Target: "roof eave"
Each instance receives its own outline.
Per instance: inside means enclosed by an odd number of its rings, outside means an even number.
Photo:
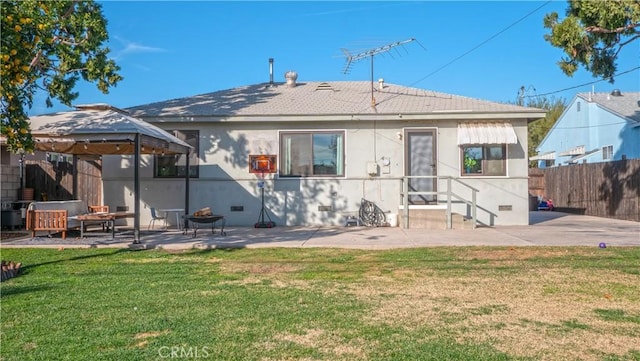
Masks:
[[[280,114],[274,115],[244,115],[240,116],[232,115],[211,115],[207,116],[203,115],[196,116],[182,115],[160,116],[151,116],[137,115],[146,121],[154,123],[171,123],[175,122],[180,123],[205,121],[226,122],[292,122],[290,121],[303,122],[338,121],[379,120],[470,120],[491,119],[495,120],[506,119],[525,119],[529,121],[533,121],[545,117],[546,113],[542,112],[485,112],[463,111],[439,111],[437,112],[421,113],[373,114],[304,114],[284,115]]]

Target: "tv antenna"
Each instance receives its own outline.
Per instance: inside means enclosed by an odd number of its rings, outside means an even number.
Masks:
[[[414,38],[410,38],[405,40],[399,41],[382,46],[371,49],[355,54],[351,54],[347,49],[343,48],[341,50],[345,55],[346,59],[346,63],[344,67],[343,72],[345,74],[349,73],[350,70],[353,63],[366,58],[370,58],[371,70],[371,97],[372,107],[376,107],[376,102],[374,96],[374,64],[373,60],[375,55],[389,52],[389,51],[394,48],[417,40]]]

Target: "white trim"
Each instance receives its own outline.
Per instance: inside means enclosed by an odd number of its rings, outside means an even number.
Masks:
[[[590,157],[602,151],[602,148],[598,148],[594,149],[581,155],[576,156],[565,162],[570,163],[577,163],[582,160]]]
[[[545,160],[555,160],[556,158],[556,152],[554,151],[550,151],[548,152],[542,153],[535,156],[529,158],[530,161]]]
[[[585,154],[585,147],[584,145],[580,145],[559,153],[558,152],[558,156],[576,156],[580,155]]]
[[[293,179],[297,178],[312,179],[348,179],[347,175],[348,167],[347,157],[348,143],[348,132],[346,128],[338,129],[339,128],[327,129],[297,129],[277,129],[277,150],[276,154],[278,162],[277,171],[274,173],[277,179]],[[342,132],[344,138],[343,171],[343,175],[331,175],[321,176],[313,174],[308,176],[281,176],[280,172],[281,162],[281,156],[280,154],[281,146],[280,142],[282,133],[309,133],[313,134],[320,133],[330,133],[333,132]]]

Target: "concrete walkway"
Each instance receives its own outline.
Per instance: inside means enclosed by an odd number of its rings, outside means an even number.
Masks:
[[[258,229],[246,227],[226,227],[226,236],[222,236],[219,232],[212,234],[210,229],[201,228],[194,239],[190,233],[186,235],[176,230],[142,232],[141,245],[132,245],[132,232],[125,232],[118,235],[115,240],[101,237],[87,237],[83,239],[70,237],[65,240],[45,235],[12,240],[0,243],[1,248],[18,247],[63,247],[67,248],[82,247],[89,248],[106,247],[179,250],[186,249],[285,247],[297,248],[308,247],[326,247],[364,249],[385,249],[419,247],[456,246],[589,246],[598,247],[600,243],[605,243],[607,247],[618,246],[640,246],[640,223],[603,218],[568,214],[557,212],[531,212],[529,226],[508,226],[482,227],[475,230],[441,230],[405,229],[398,227],[369,228],[365,227],[277,227],[269,229]]]

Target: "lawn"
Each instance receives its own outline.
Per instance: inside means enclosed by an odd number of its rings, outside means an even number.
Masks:
[[[178,359],[253,360],[640,360],[640,248],[553,248],[531,247],[514,248],[464,247],[371,251],[327,249],[247,249],[171,252],[158,250],[136,251],[108,249],[1,249],[2,259],[24,263],[22,275],[1,283],[1,360],[157,360]]]

